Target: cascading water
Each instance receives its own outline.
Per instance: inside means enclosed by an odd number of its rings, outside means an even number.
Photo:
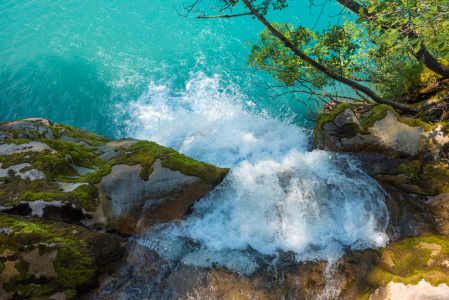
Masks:
[[[223,183],[194,206],[194,212],[186,220],[161,227],[149,228],[147,233],[138,242],[150,247],[168,259],[177,259],[188,265],[207,267],[218,265],[243,273],[252,273],[258,266],[249,250],[254,250],[263,255],[275,255],[277,251],[294,251],[297,260],[338,259],[346,247],[356,249],[385,246],[388,239],[385,233],[388,222],[388,215],[383,192],[376,182],[359,169],[356,161],[347,155],[339,155],[317,150],[308,152],[311,135],[311,130],[288,123],[288,117],[280,121],[261,112],[253,112],[253,102],[243,99],[236,86],[221,89],[217,79],[210,78],[200,72],[192,74],[184,92],[174,96],[168,95],[169,85],[154,85],[130,106],[130,112],[137,121],[131,129],[135,136],[152,140],[177,150],[196,159],[232,169]],[[194,241],[199,245],[186,252],[186,242]]]

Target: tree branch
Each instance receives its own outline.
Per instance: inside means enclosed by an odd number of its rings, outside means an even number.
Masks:
[[[377,103],[389,105],[393,107],[404,111],[417,112],[423,109],[428,106],[428,103],[418,106],[410,107],[406,105],[402,104],[389,100],[384,99],[379,96],[369,88],[352,81],[337,74],[327,68],[319,63],[315,61],[302,52],[287,39],[284,35],[279,32],[260,14],[259,14],[249,2],[248,0],[242,0],[251,12],[257,17],[260,22],[264,24],[267,29],[277,38],[284,43],[284,45],[294,52],[294,54],[314,67],[322,72],[327,76],[333,79],[351,87],[359,91],[364,93]]]
[[[423,62],[426,67],[434,72],[443,76],[449,79],[449,66],[444,65],[438,62],[433,56],[426,48],[422,43],[420,50],[417,52],[415,57],[422,62]],[[366,21],[371,22],[376,21],[377,17],[375,13],[368,13],[367,9],[355,1],[353,0],[337,0],[340,4],[346,7],[350,10],[356,14],[358,14],[361,8],[363,9],[363,13]],[[412,38],[417,38],[418,36],[415,32],[406,30],[405,25],[402,27],[405,29],[404,31],[411,41]],[[391,28],[386,24],[381,24],[382,28],[387,30]]]
[[[250,12],[249,13],[245,13],[233,15],[225,15],[209,16],[198,16],[195,18],[199,19],[203,19],[220,18],[228,18],[244,16],[248,15],[252,15],[254,13]]]

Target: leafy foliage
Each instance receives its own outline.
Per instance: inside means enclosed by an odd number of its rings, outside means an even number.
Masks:
[[[368,8],[368,10],[361,8],[356,23],[367,29],[368,33],[375,38],[375,42],[379,47],[379,51],[394,50],[394,56],[399,57],[405,57],[412,53],[417,53],[423,45],[430,49],[431,53],[438,58],[449,58],[449,50],[448,46],[449,36],[449,7],[446,0],[427,0],[423,1],[409,0],[382,1],[380,0],[365,0],[360,2],[363,6]],[[366,12],[370,15],[368,18]]]
[[[427,45],[428,50],[442,63],[447,63],[445,57],[449,57],[449,52],[446,46],[449,34],[448,8],[439,1],[375,1],[361,1],[365,9],[361,8],[358,18],[355,22],[348,18],[339,26],[331,26],[319,33],[301,26],[295,28],[292,24],[276,23],[271,24],[304,53],[333,72],[350,79],[372,82],[371,88],[385,98],[395,98],[401,94],[423,86],[439,77],[426,68],[423,64],[415,59],[415,52],[423,45]],[[247,66],[270,73],[276,81],[290,87],[307,86],[316,90],[322,90],[335,84],[332,80],[297,57],[266,29],[259,36],[257,40],[246,44],[251,48]],[[421,24],[414,19],[425,18]],[[419,37],[415,39],[409,38],[412,34]],[[434,25],[431,20],[439,22]],[[433,12],[432,18],[429,12]]]
[[[271,23],[275,28],[285,36],[304,53],[318,62],[337,73],[343,76],[349,77],[362,71],[361,63],[358,60],[360,46],[352,39],[352,35],[344,26],[333,26],[328,29],[321,32],[315,32],[308,28],[300,26],[295,29],[293,25],[284,23],[279,24]],[[317,88],[323,88],[332,83],[331,79],[316,69],[311,67],[304,61],[297,57],[266,29],[259,35],[259,39],[253,44],[248,43],[251,49],[248,59],[248,65],[253,68],[265,71],[271,74],[277,82],[282,82],[288,86],[292,86],[296,84],[301,80],[306,82]]]

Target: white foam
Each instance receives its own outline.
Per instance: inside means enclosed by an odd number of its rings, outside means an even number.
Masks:
[[[294,251],[298,260],[322,259],[335,260],[343,254],[345,246],[355,249],[385,246],[388,239],[385,232],[388,221],[388,213],[385,205],[383,192],[376,182],[359,169],[356,162],[347,155],[338,155],[320,151],[307,152],[311,131],[252,110],[253,105],[232,86],[221,90],[218,78],[210,78],[201,73],[194,73],[184,92],[173,94],[169,85],[154,85],[131,106],[131,113],[138,122],[130,127],[133,136],[143,139],[149,139],[197,159],[223,167],[233,167],[223,183],[194,206],[194,214],[182,222],[168,225],[164,230],[152,228],[149,234],[141,238],[139,242],[149,246],[168,259],[179,259],[188,265],[209,266],[211,261],[246,274],[255,269],[255,263],[247,250],[253,248],[262,254],[275,255],[277,251]],[[185,241],[193,240],[201,244],[201,248],[187,247]]]
[[[185,91],[173,95],[168,82],[163,85],[153,85],[129,108],[133,121],[129,125],[129,134],[139,139],[147,139],[172,148],[191,157],[222,167],[233,167],[241,161],[247,160],[253,163],[266,158],[282,159],[292,149],[305,149],[310,131],[285,122],[281,122],[262,113],[254,114],[253,110],[254,104],[240,94],[237,86],[231,85],[225,89],[221,89],[219,77],[207,77],[203,72],[193,73],[191,80],[187,83]]]

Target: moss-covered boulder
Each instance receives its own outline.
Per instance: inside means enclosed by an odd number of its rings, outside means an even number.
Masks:
[[[99,205],[95,213],[91,214],[93,218],[82,222],[86,225],[104,230],[115,230],[130,234],[139,232],[144,228],[155,223],[169,221],[182,218],[192,204],[209,192],[224,179],[229,170],[217,168],[211,165],[194,160],[175,151],[161,146],[155,143],[146,141],[139,141],[128,148],[125,152],[121,153],[108,164],[110,171],[107,175],[98,178]]]
[[[399,159],[439,159],[442,146],[449,142],[449,137],[446,132],[448,124],[442,122],[433,126],[418,119],[410,119],[399,116],[389,105],[376,105],[371,108],[368,116],[359,119],[353,111],[351,104],[345,103],[338,106],[330,112],[320,114],[316,120],[315,137],[316,144],[319,149],[342,152],[363,152],[378,153],[390,158]]]
[[[182,217],[191,204],[203,196],[222,180],[229,170],[217,168],[211,165],[197,161],[154,143],[129,139],[114,140],[109,137],[81,129],[54,123],[44,119],[27,119],[13,122],[1,122],[0,127],[0,211],[16,215],[40,217],[46,219],[78,224],[83,223],[97,230],[109,230],[130,233],[135,232],[147,224],[157,222],[163,222]]]
[[[386,300],[389,299],[423,299],[423,295],[428,297],[428,299],[443,299],[449,294],[449,237],[446,235],[442,236],[426,233],[418,237],[411,238],[407,238],[401,241],[391,243],[380,251],[381,261],[370,270],[362,281],[365,286],[365,291],[358,299]]]
[[[98,277],[107,272],[113,272],[117,266],[116,262],[120,261],[125,251],[124,245],[126,240],[116,235],[103,233],[95,233],[81,226],[30,218],[0,214],[0,299],[37,299],[41,300],[60,299],[76,299],[79,294],[87,289],[98,285]]]

